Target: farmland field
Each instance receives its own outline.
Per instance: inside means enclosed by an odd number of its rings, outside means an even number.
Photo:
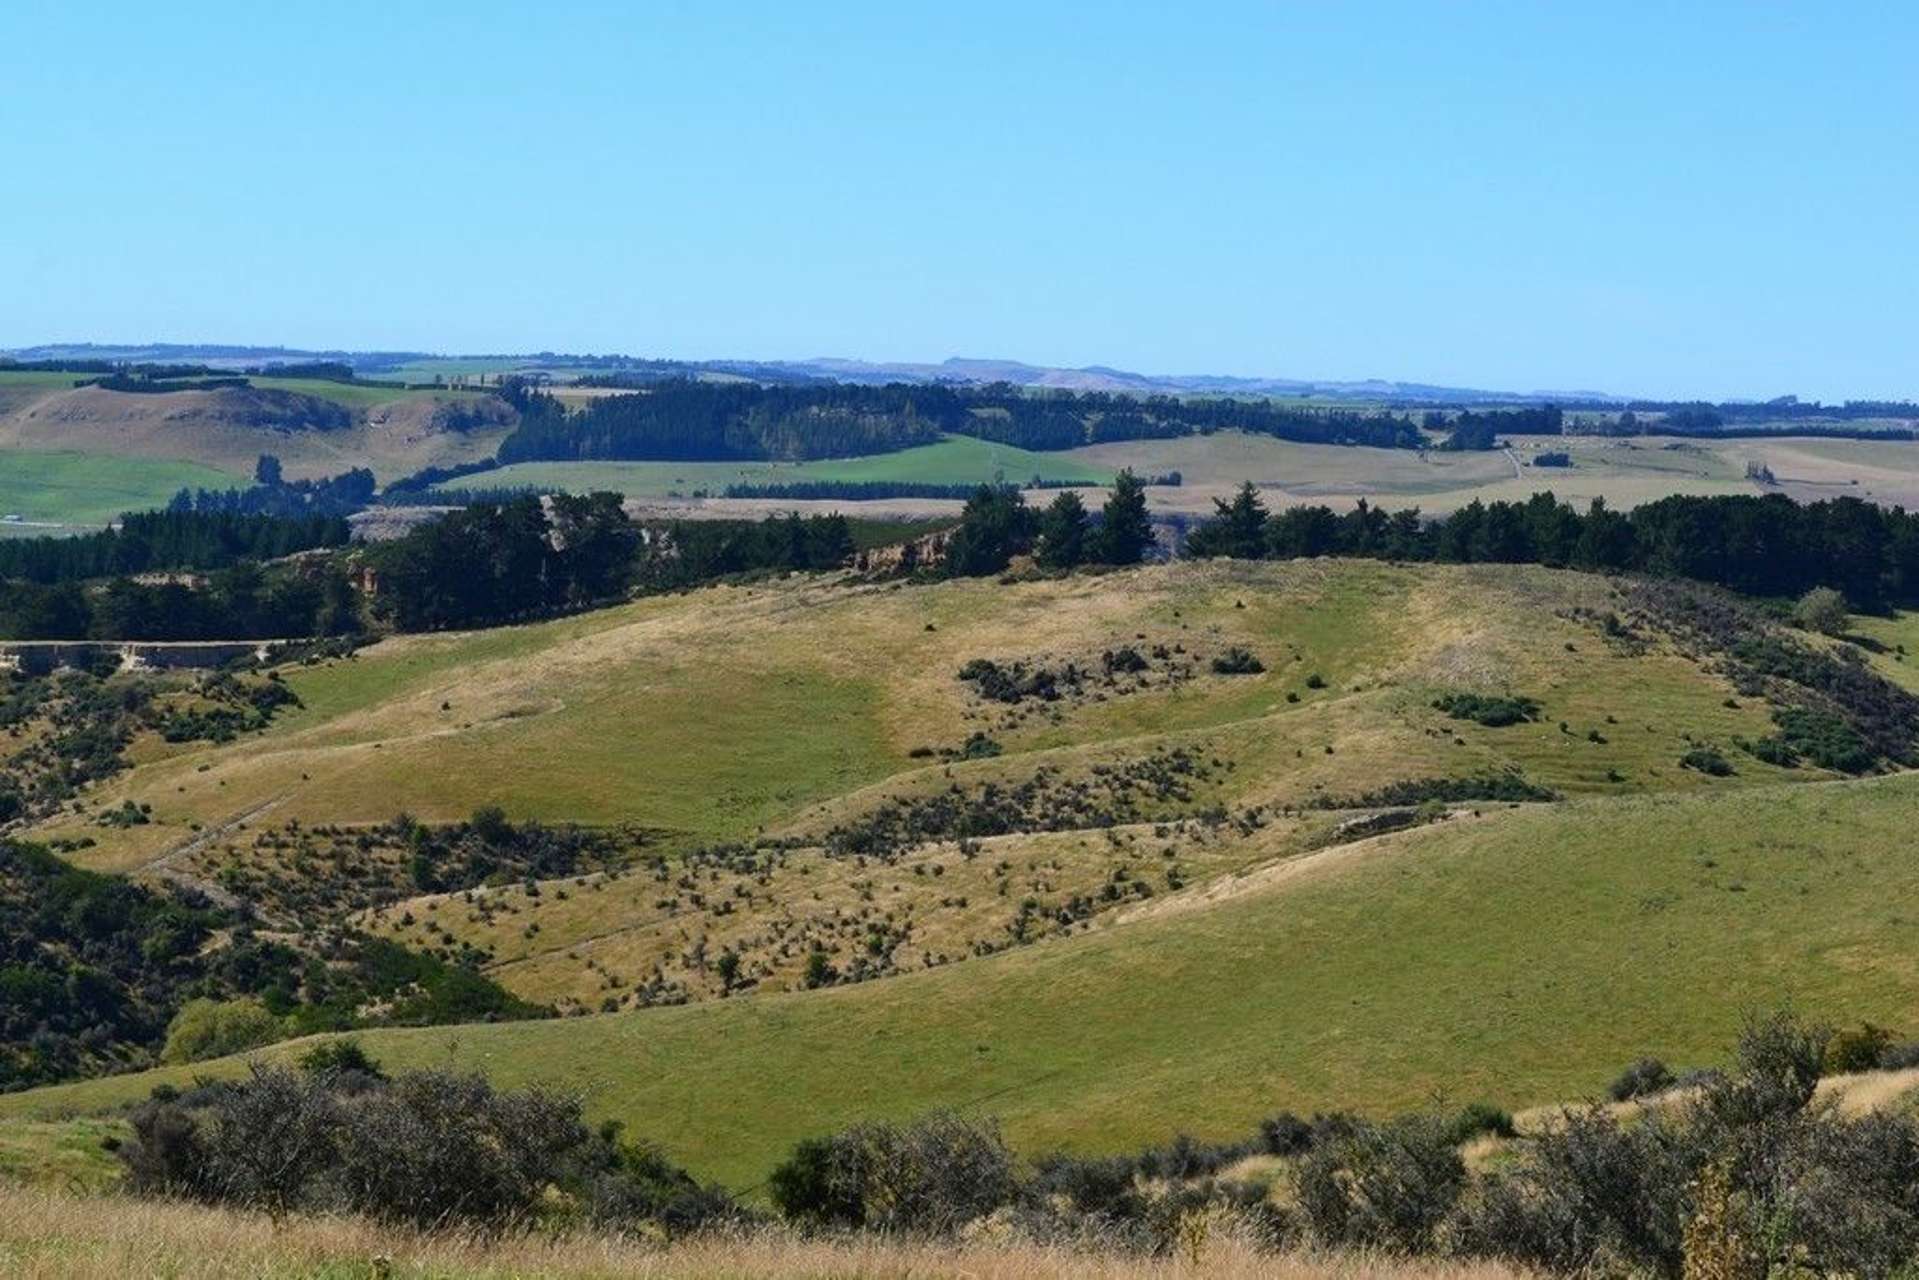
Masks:
[[[1020,484],[1037,476],[1045,480],[1102,484],[1110,482],[1113,470],[1073,454],[1040,453],[955,435],[932,445],[865,457],[789,463],[761,462],[522,462],[443,485],[448,489],[547,486],[578,492],[609,490],[637,498],[706,492],[717,495],[731,484],[768,484],[826,481],[864,482],[889,481],[937,484],[976,484],[1000,480]]]
[[[1597,496],[1619,510],[1675,494],[1759,494],[1767,490],[1746,477],[1748,462],[1770,465],[1782,491],[1802,500],[1849,495],[1910,506],[1919,501],[1919,443],[1794,438],[1703,440],[1658,437],[1518,436],[1510,451],[1450,453],[1308,445],[1230,432],[1170,440],[1104,444],[1071,451],[1064,456],[1116,470],[1128,466],[1145,475],[1181,471],[1183,488],[1154,490],[1156,507],[1210,514],[1211,502],[1249,479],[1266,490],[1269,507],[1309,502],[1344,508],[1361,499],[1388,507],[1413,506],[1440,515],[1473,501],[1522,500],[1543,489],[1582,506]],[[1567,452],[1573,465],[1563,468],[1537,466],[1534,459],[1545,452]]]
[[[181,487],[226,488],[249,483],[245,476],[190,462],[147,460],[82,453],[0,449],[0,513],[19,514],[30,522],[87,527],[101,527],[123,512],[164,506]]]
[[[248,379],[250,385],[264,389],[285,391],[332,401],[355,410],[366,410],[377,406],[424,400],[470,398],[480,396],[482,392],[451,389],[431,389],[409,390],[388,387],[368,386],[320,379],[253,376]]]

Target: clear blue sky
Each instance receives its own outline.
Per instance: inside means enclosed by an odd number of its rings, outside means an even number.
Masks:
[[[1177,372],[1397,378],[1512,389],[1591,387],[1649,394],[1919,396],[1919,6],[1908,3],[1121,4],[74,4],[11,0],[0,8],[0,342],[165,340],[466,351],[557,349],[677,356],[936,358],[957,354]]]

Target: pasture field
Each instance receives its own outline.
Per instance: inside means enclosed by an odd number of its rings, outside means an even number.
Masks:
[[[381,405],[390,405],[422,400],[475,398],[485,393],[454,388],[409,390],[388,387],[368,386],[318,379],[257,376],[248,379],[251,386],[312,396],[337,403],[357,411],[365,411]]]
[[[411,361],[391,369],[367,373],[367,377],[382,380],[410,382],[430,382],[436,376],[448,379],[459,377],[475,377],[482,374],[490,376],[532,367],[526,360],[444,357]]]
[[[1907,854],[1915,779],[1897,776],[1853,782],[1737,789],[1505,808],[1343,847],[1283,858],[1202,893],[1148,905],[1102,929],[910,976],[843,988],[555,1021],[363,1033],[360,1040],[387,1066],[466,1064],[510,1084],[540,1080],[583,1091],[594,1114],[620,1117],[698,1171],[748,1191],[796,1139],[863,1117],[903,1116],[938,1105],[999,1114],[1020,1149],[1121,1150],[1182,1130],[1223,1139],[1277,1110],[1353,1106],[1380,1113],[1423,1105],[1437,1088],[1517,1107],[1595,1095],[1626,1060],[1647,1052],[1684,1065],[1717,1061],[1747,1010],[1783,1000],[1837,1021],[1919,1026],[1919,979],[1907,943],[1919,868]],[[237,1059],[0,1096],[0,1117],[21,1118],[94,1111],[143,1096],[154,1083],[243,1070]]]
[[[0,449],[0,513],[21,515],[30,522],[97,528],[128,511],[163,507],[181,487],[223,489],[249,483],[247,476],[191,462],[148,460],[76,452]],[[25,533],[60,532],[43,528]]]
[[[497,803],[515,820],[579,821],[641,833],[638,860],[609,872],[382,901],[354,919],[414,945],[474,945],[506,986],[579,1015],[541,1022],[362,1033],[388,1065],[466,1064],[511,1084],[541,1079],[574,1089],[699,1171],[748,1189],[797,1138],[851,1120],[951,1105],[1001,1114],[1022,1150],[1128,1148],[1181,1129],[1221,1138],[1278,1109],[1413,1107],[1442,1085],[1517,1107],[1585,1095],[1640,1052],[1692,1063],[1723,1050],[1743,1009],[1788,998],[1831,1019],[1919,1026],[1919,972],[1901,959],[1918,868],[1902,855],[1917,794],[1911,775],[1843,782],[1766,765],[1730,746],[1770,730],[1765,700],[1735,697],[1714,664],[1652,634],[1611,641],[1594,617],[1631,608],[1622,583],[1528,567],[1218,561],[1019,582],[955,581],[920,587],[800,578],[704,589],[536,625],[390,639],[350,657],[285,671],[304,704],[262,734],[224,745],[137,742],[134,767],[31,835],[91,841],[66,855],[92,869],[245,886],[288,874],[326,904],[328,867],[375,866],[387,846],[358,840],[401,811],[439,822]],[[1480,801],[1430,808],[1414,828],[1370,837],[1337,829],[1363,792],[1390,782],[1510,771],[1569,798],[1517,806]],[[937,837],[856,857],[831,850],[834,829],[996,794],[1039,822],[970,843]],[[0,1118],[43,1118],[139,1096],[156,1080],[241,1070],[236,1059],[5,1096]],[[1066,673],[1056,699],[994,700],[957,675],[974,658]],[[1540,718],[1496,728],[1447,717],[1431,701],[1449,689],[1536,697]],[[871,981],[805,991],[804,961],[813,950]],[[1678,765],[1696,742],[1723,745],[1738,771],[1718,779]],[[129,799],[153,806],[150,823],[109,828],[93,818]],[[1219,675],[1210,661],[1240,646],[1260,657],[1263,673]],[[1046,826],[1050,797],[1092,797],[1060,830]],[[764,842],[748,862],[712,853],[713,841]],[[709,963],[723,949],[740,956],[737,991]],[[1115,668],[1103,656],[1124,647],[1144,661]]]
[[[1020,484],[1033,478],[1100,485],[1110,483],[1114,471],[1070,454],[1040,453],[955,435],[934,444],[887,454],[792,463],[756,462],[523,462],[447,483],[445,489],[545,486],[577,492],[608,490],[636,498],[654,498],[702,491],[717,495],[730,484],[770,484],[821,481],[863,482],[884,481],[942,484],[978,484],[997,480]]]
[[[301,421],[300,402],[271,403],[250,389],[149,394],[118,393],[97,389],[40,389],[10,405],[0,392],[0,469],[17,451],[79,453],[110,459],[128,472],[188,464],[230,473],[245,482],[261,452],[275,453],[293,479],[335,474],[357,466],[370,467],[383,482],[431,464],[448,465],[490,456],[506,433],[504,424],[482,426],[464,433],[447,430],[437,421],[444,405],[475,394],[453,391],[400,392],[303,379],[260,379],[261,388],[318,400],[336,400],[352,413],[351,423],[317,430]],[[78,501],[119,511],[121,498],[104,488],[92,496],[82,487]]]
[[[1063,455],[1115,470],[1129,466],[1141,474],[1183,473],[1181,488],[1155,488],[1151,496],[1156,509],[1210,515],[1213,499],[1227,496],[1247,479],[1263,487],[1269,507],[1319,502],[1342,510],[1361,500],[1390,508],[1413,506],[1440,515],[1473,501],[1521,500],[1546,489],[1581,506],[1598,497],[1620,510],[1676,494],[1760,494],[1768,490],[1747,478],[1748,462],[1771,466],[1781,491],[1804,501],[1847,494],[1890,504],[1919,503],[1919,443],[1795,438],[1708,440],[1657,437],[1517,436],[1510,450],[1469,453],[1422,452],[1301,444],[1233,432],[1171,440],[1101,444]],[[1543,452],[1568,452],[1572,467],[1539,467],[1533,460]]]
[[[288,670],[285,680],[307,705],[243,744],[140,747],[143,764],[97,791],[101,807],[132,799],[154,806],[150,824],[103,831],[78,814],[47,833],[96,839],[82,861],[104,871],[137,866],[195,832],[258,811],[261,821],[380,823],[405,810],[426,821],[452,821],[493,802],[515,817],[645,826],[685,843],[809,829],[883,798],[938,790],[951,778],[1016,780],[1044,762],[1079,771],[1167,744],[1203,748],[1236,765],[1217,785],[1224,804],[1293,805],[1402,778],[1519,767],[1543,786],[1609,795],[1705,784],[1675,764],[1693,734],[1721,742],[1768,731],[1763,702],[1726,707],[1727,684],[1677,655],[1659,650],[1623,660],[1587,624],[1553,615],[1556,609],[1609,607],[1613,589],[1599,576],[1494,566],[1392,566],[1375,562],[1211,563],[1017,584],[959,580],[921,588],[795,580],[705,589],[557,621],[481,632],[393,638],[348,659]],[[986,702],[955,674],[973,657],[1099,669],[1104,650],[1166,648],[1140,685],[1015,706]],[[1446,718],[1426,704],[1440,688],[1513,689],[1542,699],[1542,720],[1495,730]],[[917,749],[955,748],[976,732],[1000,744],[999,757],[944,764],[911,755]],[[1235,644],[1259,654],[1269,670],[1254,677],[1217,677],[1206,664]],[[1743,786],[1778,774],[1756,761],[1716,786]]]

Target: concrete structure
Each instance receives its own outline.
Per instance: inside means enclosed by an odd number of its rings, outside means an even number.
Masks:
[[[285,641],[132,642],[112,641],[27,641],[19,642],[0,642],[0,669],[40,676],[61,669],[93,668],[105,657],[112,657],[119,670],[212,669],[243,657],[265,658],[272,647]]]

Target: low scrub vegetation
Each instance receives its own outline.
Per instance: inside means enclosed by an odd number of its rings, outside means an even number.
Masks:
[[[190,892],[158,890],[70,866],[40,846],[0,841],[0,1090],[18,1089],[58,1079],[148,1066],[161,1056],[178,1062],[235,1051],[295,1034],[377,1023],[421,1024],[532,1016],[544,1011],[514,998],[473,968],[340,928],[290,940],[257,930],[253,921]]]
[[[138,1194],[184,1198],[284,1214],[345,1211],[422,1228],[476,1227],[500,1232],[545,1221],[630,1229],[641,1224],[677,1231],[745,1216],[724,1191],[701,1186],[648,1146],[623,1141],[617,1126],[587,1127],[579,1099],[537,1089],[500,1092],[482,1078],[439,1071],[408,1072],[388,1079],[366,1062],[337,1054],[301,1071],[257,1065],[246,1080],[158,1096],[132,1111],[130,1139],[118,1146],[128,1189]]]
[[[1454,719],[1467,720],[1489,727],[1501,727],[1538,720],[1541,708],[1538,700],[1522,695],[1503,695],[1464,693],[1442,695],[1431,704]]]
[[[1560,799],[1557,792],[1529,781],[1517,773],[1506,772],[1478,777],[1413,779],[1396,782],[1353,796],[1321,796],[1314,800],[1312,807],[1323,809],[1382,808],[1416,806],[1432,803],[1450,804],[1480,801],[1501,802],[1536,802]]]
[[[651,1147],[584,1124],[577,1100],[539,1090],[497,1091],[480,1079],[429,1070],[387,1078],[365,1055],[346,1049],[297,1070],[258,1067],[243,1081],[159,1093],[131,1113],[132,1137],[118,1147],[129,1189],[141,1195],[182,1197],[285,1214],[347,1210],[389,1222],[510,1234],[573,1227],[697,1237],[717,1230],[1060,1248],[1115,1257],[1172,1256],[1197,1265],[1224,1241],[1272,1255],[1304,1248],[1332,1260],[1352,1252],[1503,1265],[1556,1274],[1898,1276],[1919,1254],[1919,1121],[1901,1111],[1848,1114],[1816,1095],[1823,1071],[1865,1041],[1886,1052],[1871,1028],[1840,1038],[1779,1013],[1749,1021],[1729,1069],[1699,1074],[1682,1094],[1655,1061],[1635,1062],[1612,1092],[1653,1102],[1627,1111],[1601,1102],[1567,1108],[1521,1135],[1503,1110],[1484,1104],[1376,1120],[1349,1114],[1275,1115],[1239,1142],[1207,1143],[1184,1137],[1128,1155],[1019,1157],[990,1118],[940,1111],[909,1122],[868,1122],[799,1143],[764,1184],[779,1220],[768,1221],[716,1187],[702,1186]],[[1498,1159],[1469,1158],[1467,1146],[1499,1143]]]

